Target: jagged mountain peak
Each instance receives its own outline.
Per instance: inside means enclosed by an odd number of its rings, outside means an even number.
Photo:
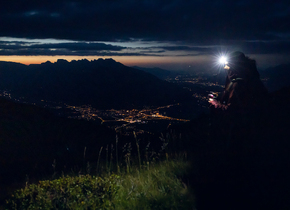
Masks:
[[[149,73],[126,66],[112,59],[100,59],[90,61],[83,59],[84,60],[73,61],[59,60],[54,63],[49,62],[25,66],[25,72],[22,68],[9,72],[4,68],[0,68],[0,74],[4,75],[0,79],[0,89],[9,89],[13,95],[35,101],[46,100],[65,103],[75,105],[80,105],[89,104],[98,109],[117,108],[133,108],[137,107],[166,105],[175,103],[186,97],[190,97],[189,93],[183,89],[175,85],[159,79]]]

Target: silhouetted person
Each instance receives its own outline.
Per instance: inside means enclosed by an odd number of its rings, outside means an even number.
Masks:
[[[192,173],[194,178],[193,187],[195,189],[197,202],[197,209],[204,210],[213,209],[220,205],[222,209],[290,209],[289,193],[290,183],[290,157],[289,152],[290,148],[289,135],[289,112],[288,100],[290,91],[284,91],[280,94],[276,94],[269,96],[268,92],[261,81],[257,70],[255,61],[247,57],[242,52],[234,52],[229,55],[228,61],[224,67],[227,72],[227,76],[224,90],[219,97],[210,99],[210,115],[211,123],[209,135],[209,140],[205,147],[200,146],[197,151],[201,150],[200,155],[196,157],[196,166],[198,174]]]
[[[214,138],[226,139],[227,143],[231,145],[239,143],[239,146],[241,142],[237,142],[243,138],[247,138],[256,132],[255,129],[259,129],[264,112],[265,103],[267,103],[267,98],[268,92],[261,81],[260,76],[257,70],[255,61],[247,57],[241,52],[234,52],[229,55],[228,60],[225,64],[224,68],[227,72],[227,75],[224,92],[216,99],[209,99],[212,119],[212,126]]]
[[[209,143],[204,152],[204,156],[201,156],[199,166],[200,176],[205,179],[205,183],[198,183],[196,184],[200,209],[211,209],[210,204],[207,204],[206,199],[212,200],[213,203],[218,203],[223,206],[223,209],[248,209],[252,209],[251,205],[257,205],[255,194],[256,178],[258,173],[253,163],[257,160],[256,155],[256,151],[259,146],[260,136],[262,132],[265,112],[264,108],[267,101],[268,92],[261,81],[257,70],[255,61],[247,57],[242,52],[235,52],[230,54],[224,68],[227,74],[224,91],[216,98],[209,98],[210,108],[211,124],[209,134]]]

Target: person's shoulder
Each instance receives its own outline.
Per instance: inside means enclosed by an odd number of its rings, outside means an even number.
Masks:
[[[247,89],[247,84],[245,80],[241,78],[240,79],[239,78],[233,79],[231,82],[231,88],[229,88],[236,92],[245,92]]]
[[[241,78],[234,78],[236,79],[232,79],[231,82],[232,87],[244,86],[246,82],[245,79]]]
[[[243,82],[246,80],[243,78],[235,78],[231,80],[232,83]]]

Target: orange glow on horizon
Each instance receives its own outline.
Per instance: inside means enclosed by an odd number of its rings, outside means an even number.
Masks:
[[[196,63],[206,62],[203,57],[181,56],[102,56],[46,56],[0,56],[0,61],[5,61],[21,63],[26,65],[33,64],[39,64],[44,62],[49,61],[53,63],[60,59],[64,59],[68,61],[86,59],[90,61],[96,59],[96,60],[100,58],[105,59],[111,58],[118,62],[119,62],[127,66],[149,66],[156,67],[164,65],[170,66],[170,64],[188,64],[193,65]]]

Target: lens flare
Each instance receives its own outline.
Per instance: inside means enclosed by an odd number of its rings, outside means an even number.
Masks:
[[[227,58],[225,56],[221,56],[223,57],[220,57],[219,62],[220,64],[224,64],[223,65],[228,63]]]

